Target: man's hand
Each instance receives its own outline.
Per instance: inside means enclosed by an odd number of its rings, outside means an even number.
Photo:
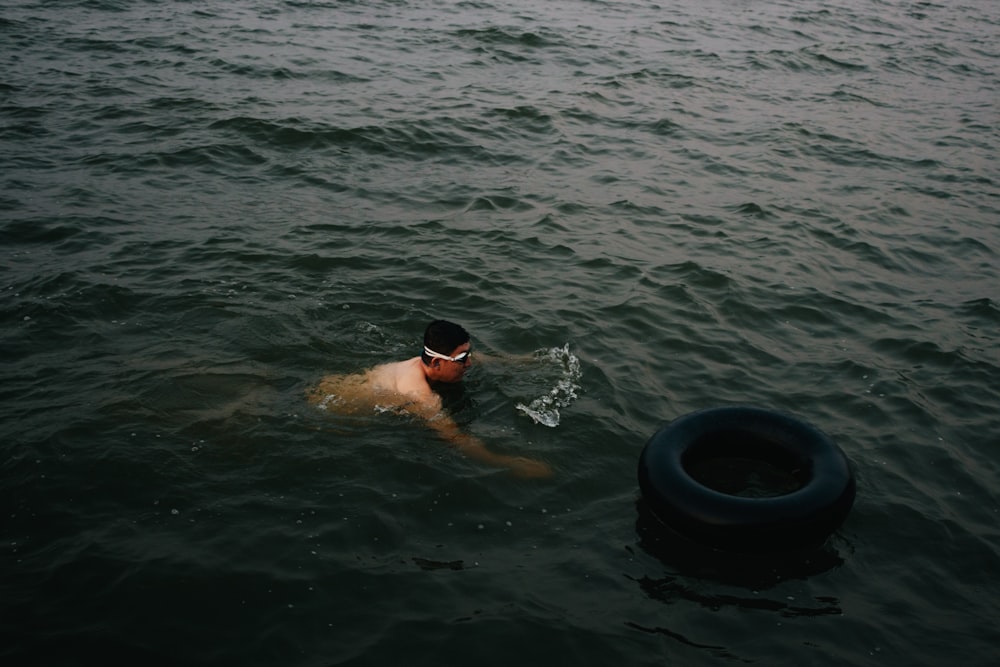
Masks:
[[[506,467],[510,469],[512,473],[519,477],[529,479],[548,478],[553,475],[552,468],[547,464],[543,462],[525,457],[509,457],[505,462]]]

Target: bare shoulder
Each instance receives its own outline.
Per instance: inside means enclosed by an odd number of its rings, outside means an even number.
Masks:
[[[372,382],[380,389],[398,397],[398,404],[411,414],[427,419],[433,418],[441,412],[442,408],[440,397],[432,390],[424,372],[421,359],[418,357],[404,361],[381,366],[373,370]]]
[[[389,363],[376,367],[369,372],[369,379],[373,386],[379,390],[386,391],[417,398],[423,398],[433,394],[422,367],[422,362],[418,356],[404,361]]]

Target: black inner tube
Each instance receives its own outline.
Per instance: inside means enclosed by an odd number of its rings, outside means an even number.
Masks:
[[[855,481],[847,458],[836,444],[812,425],[783,414],[754,407],[734,406],[704,410],[684,416],[665,425],[648,441],[639,459],[638,475],[643,497],[664,525],[693,540],[719,548],[748,551],[782,550],[791,547],[820,544],[843,523],[855,499]]]

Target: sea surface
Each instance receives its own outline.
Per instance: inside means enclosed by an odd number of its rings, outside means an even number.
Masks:
[[[319,667],[337,665],[993,665],[1000,650],[1000,7],[996,0],[720,0],[298,1],[7,0],[0,8],[0,659],[4,667],[106,664]],[[637,489],[637,455],[659,425],[695,410],[727,404],[756,405],[802,418],[830,436],[851,460],[859,492],[846,522],[815,552],[751,557],[705,550],[661,533]],[[498,453],[542,459],[556,471],[550,479],[522,479],[462,457],[421,422],[389,413],[339,417],[307,403],[306,392],[322,378],[416,355],[425,325],[439,317],[468,328],[477,354],[489,354],[446,399],[455,421]]]

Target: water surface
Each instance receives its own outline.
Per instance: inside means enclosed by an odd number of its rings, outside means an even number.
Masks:
[[[90,0],[8,3],[0,12],[0,354],[2,358],[2,659],[9,665],[102,662],[233,665],[504,664],[986,664],[1000,642],[998,530],[1000,322],[997,4],[846,0],[834,2],[454,1],[161,3]],[[835,439],[854,464],[860,493],[847,522],[816,555],[759,561],[700,553],[651,531],[634,479],[638,452],[660,423],[698,408],[745,402],[802,416]],[[465,324],[478,351],[534,358],[477,367],[449,403],[458,422],[498,451],[541,458],[557,470],[549,481],[523,480],[460,458],[419,423],[385,414],[334,419],[305,402],[305,391],[323,377],[417,354],[423,326],[439,316]]]

